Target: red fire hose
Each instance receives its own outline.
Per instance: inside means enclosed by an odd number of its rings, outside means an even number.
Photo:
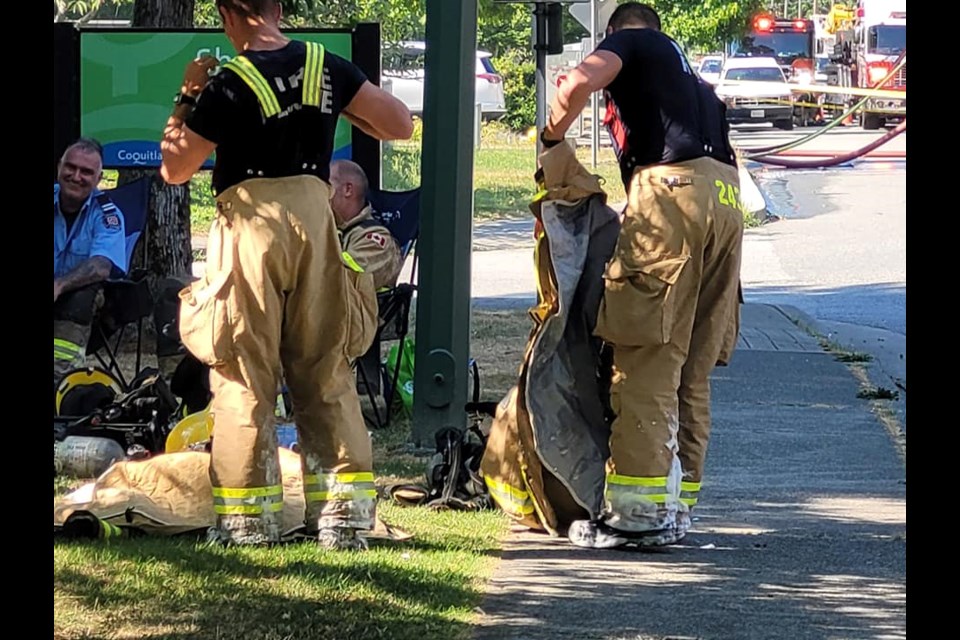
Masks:
[[[789,150],[765,154],[759,157],[775,157],[779,158],[808,157],[822,158],[840,155],[840,151],[833,150],[827,151],[801,150]],[[906,158],[906,151],[873,151],[863,154],[863,157],[888,160],[901,160]]]
[[[761,163],[790,168],[812,168],[831,167],[846,163],[863,156],[886,143],[902,133],[906,130],[906,118],[893,129],[889,131],[883,136],[863,147],[845,154],[837,155],[819,160],[789,160],[777,157],[773,154],[751,157],[750,160]],[[817,152],[809,152],[813,155]]]
[[[776,156],[782,157],[786,156],[788,151],[824,134],[831,129],[837,126],[847,117],[851,115],[867,101],[868,96],[864,96],[856,104],[815,133],[797,140],[784,144],[744,149],[745,159],[792,168],[816,168],[830,166],[835,166],[862,156],[888,141],[905,130],[905,117],[900,126],[872,144],[850,154],[836,156],[826,161],[813,161],[794,163],[780,160],[776,161],[770,159]],[[877,89],[889,81],[906,63],[906,49],[903,50],[893,64],[891,69],[885,77],[873,85],[870,89]],[[788,155],[800,156],[801,155],[821,157],[832,155],[828,153],[811,151],[807,152],[793,152]],[[890,155],[885,157],[905,158],[905,151],[899,156]]]

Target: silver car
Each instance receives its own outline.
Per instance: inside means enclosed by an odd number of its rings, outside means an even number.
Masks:
[[[424,66],[425,42],[413,41],[401,43],[397,49],[384,52],[384,69],[382,73],[381,86],[402,101],[414,115],[422,115],[425,71]],[[495,119],[503,116],[506,112],[503,79],[493,64],[491,52],[476,51],[476,101],[480,104],[482,114],[485,119]]]

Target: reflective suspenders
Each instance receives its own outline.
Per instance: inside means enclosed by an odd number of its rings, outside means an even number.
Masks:
[[[307,51],[304,72],[303,103],[306,106],[320,107],[321,102],[323,67],[325,52],[323,46],[316,43],[307,43]]]
[[[244,55],[237,55],[226,63],[224,67],[236,73],[250,88],[256,96],[265,117],[269,118],[277,116],[281,111],[279,103],[275,94],[268,82],[253,64]],[[307,42],[306,47],[306,60],[304,68],[303,92],[302,103],[306,106],[319,107],[322,93],[323,66],[325,55],[324,47],[317,43]]]

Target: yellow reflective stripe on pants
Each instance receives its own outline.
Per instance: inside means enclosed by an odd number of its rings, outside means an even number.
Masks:
[[[607,481],[608,485],[618,485],[651,488],[659,487],[665,490],[667,485],[667,476],[657,477],[639,477],[614,474],[607,474]]]
[[[690,507],[694,506],[698,503],[698,498],[701,487],[701,483],[681,482],[680,502]]]
[[[231,488],[213,487],[214,507],[216,514],[245,515],[258,515],[268,512],[277,512],[282,510],[283,502],[282,485],[274,485],[266,487],[246,488]]]
[[[322,91],[323,66],[325,55],[325,51],[323,46],[317,43],[306,42],[307,51],[305,67],[304,68],[304,81],[302,102],[306,106],[320,107]]]
[[[622,497],[629,496],[642,496],[642,498],[658,504],[664,504],[667,500],[668,495],[667,488],[667,477],[639,477],[614,474],[608,474],[605,495],[612,502]]]
[[[329,473],[304,476],[304,497],[309,502],[319,502],[335,500],[344,501],[364,498],[375,499],[377,495],[373,472],[349,472],[347,473]]]
[[[255,94],[266,117],[276,116],[280,111],[279,101],[266,80],[253,64],[241,54],[224,63],[224,67],[232,70],[248,85]]]
[[[54,338],[54,359],[67,360],[73,360],[83,357],[84,353],[84,349],[80,346],[72,342],[58,338]]]
[[[123,533],[122,529],[114,525],[103,520],[100,520],[101,528],[101,538],[115,538],[122,537]]]
[[[492,497],[502,509],[508,513],[516,515],[528,515],[534,513],[534,505],[527,491],[494,480],[489,477],[485,477],[484,479]]]

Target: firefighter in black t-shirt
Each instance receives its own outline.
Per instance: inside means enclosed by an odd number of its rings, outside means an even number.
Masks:
[[[218,214],[210,233],[205,277],[181,292],[180,331],[183,342],[195,357],[210,366],[213,424],[211,475],[217,523],[210,537],[231,544],[261,544],[279,541],[283,494],[273,419],[281,367],[292,398],[301,452],[306,530],[329,548],[365,548],[363,533],[375,523],[375,493],[371,448],[348,359],[366,352],[376,327],[376,300],[371,277],[340,251],[330,200],[329,170],[338,115],[380,140],[409,138],[412,133],[411,115],[401,102],[372,84],[355,65],[315,44],[291,40],[280,31],[281,7],[276,0],[216,0],[225,32],[238,53],[210,78],[217,61],[205,57],[188,65],[176,107],[163,133],[161,174],[168,183],[185,183],[216,150],[213,184]]]
[[[690,509],[697,504],[710,428],[710,373],[716,365],[728,362],[739,330],[739,275],[743,225],[736,158],[730,143],[724,107],[709,86],[699,80],[678,44],[660,31],[660,19],[651,7],[630,1],[618,7],[609,20],[606,37],[560,87],[541,138],[547,148],[559,142],[594,90],[605,90],[606,106],[605,122],[618,157],[628,198],[618,245],[605,274],[606,286],[595,333],[614,348],[611,404],[617,416],[612,426],[603,515],[598,521],[575,522],[567,535],[577,545],[603,547],[633,544],[652,546],[677,543],[690,527]]]

